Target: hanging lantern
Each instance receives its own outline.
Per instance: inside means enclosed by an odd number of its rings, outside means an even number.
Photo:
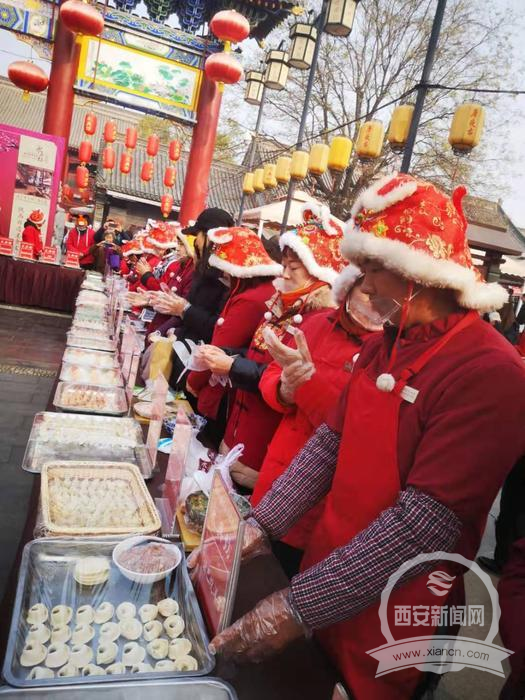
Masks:
[[[90,162],[92,154],[92,143],[89,141],[82,141],[79,146],[78,155],[80,162],[84,164]]]
[[[338,172],[343,172],[349,165],[353,145],[352,140],[347,137],[341,136],[335,136],[330,145],[328,160],[328,169]]]
[[[224,10],[215,14],[211,20],[209,26],[213,34],[220,40],[226,43],[239,43],[248,37],[250,33],[250,25],[248,20],[241,14],[234,10]]]
[[[308,166],[308,169],[310,173],[316,176],[320,176],[324,174],[328,168],[329,146],[322,143],[318,143],[313,145],[310,151]]]
[[[91,136],[95,134],[97,127],[97,118],[94,112],[89,112],[85,115],[84,122],[84,130],[85,134]]]
[[[378,120],[371,120],[363,123],[360,127],[356,144],[356,151],[359,158],[365,160],[378,158],[381,154],[383,146],[384,136],[384,128],[382,122]]]
[[[84,189],[81,193],[81,200],[86,204],[90,202],[91,200],[91,194],[89,190],[88,189]]]
[[[289,70],[288,61],[288,53],[281,50],[270,50],[267,55],[266,60],[266,69],[264,77],[264,83],[268,89],[277,90],[281,90],[285,88]]]
[[[119,169],[121,173],[126,175],[130,173],[132,166],[133,159],[131,153],[123,152],[120,158]]]
[[[158,154],[160,142],[159,136],[157,134],[153,134],[148,137],[146,147],[146,152],[150,157],[154,157]]]
[[[326,23],[324,29],[325,32],[334,36],[345,37],[349,35],[352,29],[356,8],[359,0],[329,0],[328,5]]]
[[[164,179],[164,184],[167,188],[171,188],[175,185],[176,179],[176,168],[169,166],[165,168]]]
[[[387,135],[387,139],[393,151],[402,151],[407,142],[412,118],[414,110],[414,105],[404,104],[396,107],[393,112]]]
[[[66,0],[60,7],[60,19],[66,28],[75,33],[90,36],[98,36],[102,33],[104,26],[104,20],[103,16],[94,6],[80,0]]]
[[[453,150],[456,154],[464,154],[470,152],[473,148],[479,144],[484,124],[484,107],[477,103],[464,103],[456,108],[450,129],[448,138]]]
[[[117,132],[117,128],[115,122],[109,121],[105,123],[103,135],[104,141],[107,143],[112,143],[116,140]]]
[[[73,197],[73,190],[69,185],[65,184],[62,188],[62,198],[66,200],[71,200]]]
[[[49,79],[45,72],[40,67],[29,61],[15,61],[8,65],[8,75],[9,79],[14,85],[23,90],[23,99],[28,100],[30,92],[40,92],[46,89],[49,83]]]
[[[131,150],[135,149],[137,142],[138,135],[136,127],[129,127],[126,129],[125,142],[125,147]]]
[[[246,77],[246,87],[244,99],[248,103],[257,106],[261,104],[264,85],[264,77],[262,72],[252,70],[247,72]]]
[[[174,199],[172,195],[168,194],[164,194],[161,198],[161,207],[160,205],[161,212],[164,218],[167,218],[170,214],[173,208],[174,203]]]
[[[276,179],[278,183],[285,184],[289,182],[291,178],[290,170],[291,164],[291,158],[287,156],[282,156],[277,159],[276,166]]]
[[[172,140],[169,144],[168,154],[170,162],[176,162],[180,159],[182,147],[181,142],[177,140]]]
[[[230,53],[223,52],[210,55],[206,60],[204,69],[206,75],[209,80],[223,84],[234,84],[240,81],[244,73],[242,67],[238,60]]]
[[[115,152],[111,146],[108,146],[103,149],[102,156],[103,166],[104,170],[111,170],[115,167],[116,157]]]
[[[305,178],[308,172],[309,156],[309,152],[298,150],[292,153],[290,168],[291,180],[301,180]]]
[[[276,165],[271,163],[269,164],[265,164],[263,170],[263,183],[266,189],[270,189],[276,187],[278,184],[276,177]]]
[[[300,70],[306,70],[310,68],[312,64],[313,55],[318,33],[317,28],[313,25],[305,23],[298,23],[293,25],[290,31],[290,37],[292,41],[289,53],[288,65]]]
[[[145,161],[142,166],[140,176],[142,181],[147,182],[151,181],[153,174],[153,162],[149,161]]]
[[[265,190],[264,179],[264,172],[263,168],[259,168],[254,171],[253,187],[256,192],[262,192]]]
[[[250,172],[251,173],[246,173],[243,179],[243,193],[249,195],[254,194],[255,191],[254,186],[254,174]]]
[[[75,176],[75,180],[77,188],[82,189],[87,188],[89,184],[89,172],[86,166],[79,165],[76,169]]]

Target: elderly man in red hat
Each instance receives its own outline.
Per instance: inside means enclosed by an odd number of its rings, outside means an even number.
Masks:
[[[211,642],[214,650],[227,656],[256,660],[280,649],[302,634],[314,633],[339,668],[355,700],[397,700],[413,698],[422,681],[422,672],[412,665],[377,677],[378,663],[368,652],[385,644],[379,613],[380,596],[388,581],[404,563],[423,553],[455,553],[473,561],[478,549],[489,509],[507,473],[525,449],[525,370],[521,359],[505,339],[481,319],[480,313],[501,307],[507,295],[501,287],[481,281],[472,263],[461,204],[464,188],[457,189],[450,198],[430,183],[403,174],[387,176],[363,192],[355,203],[342,247],[344,254],[364,271],[362,289],[389,322],[384,333],[366,341],[355,364],[349,388],[334,416],[319,428],[253,512],[253,525],[272,538],[281,538],[306,511],[326,496],[325,508],[305,552],[302,572],[293,578],[289,588],[271,595]],[[389,596],[388,620],[395,641],[420,636],[431,639],[441,614],[395,626],[393,611],[399,605],[439,610],[460,598],[463,569],[450,560],[429,561],[409,570]],[[428,585],[429,572],[439,570],[446,584],[438,597]]]

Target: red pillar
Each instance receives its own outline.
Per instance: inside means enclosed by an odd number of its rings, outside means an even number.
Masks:
[[[222,95],[218,88],[217,84],[207,79],[204,74],[197,113],[197,122],[194,128],[184,184],[179,216],[179,220],[183,226],[197,218],[198,214],[205,208],[208,191],[208,182],[215,145]]]
[[[56,27],[52,61],[43,126],[43,133],[64,137],[65,141],[65,154],[62,178],[64,182],[67,176],[68,162],[68,147],[74,102],[73,86],[77,75],[80,51],[80,47],[75,40],[75,34],[66,28],[58,17]]]

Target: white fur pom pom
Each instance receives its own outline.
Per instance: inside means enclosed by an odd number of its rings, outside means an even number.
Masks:
[[[217,319],[216,325],[218,326],[222,326],[224,323],[225,319],[222,317],[221,317]]]
[[[295,314],[292,319],[295,324],[298,325],[302,323],[303,319],[302,315],[300,314]]]
[[[383,373],[377,377],[376,384],[377,388],[381,391],[386,392],[392,392],[395,386],[396,382],[395,378],[391,374]]]
[[[266,321],[270,321],[272,318],[272,313],[269,311],[268,311],[264,313],[264,318]]]

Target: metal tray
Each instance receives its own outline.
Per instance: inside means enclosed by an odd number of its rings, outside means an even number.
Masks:
[[[66,700],[92,700],[96,690],[96,700],[143,700],[146,692],[149,700],[237,700],[237,695],[231,686],[218,679],[209,677],[204,679],[169,679],[146,682],[140,681],[118,682],[105,686],[89,684],[77,686],[53,686],[45,688],[14,688],[8,687],[0,688],[0,700],[52,700],[56,698]]]
[[[83,383],[92,384],[98,386],[123,386],[123,378],[119,367],[114,367],[109,369],[82,365],[71,364],[63,360],[61,368],[59,379],[66,382]]]
[[[107,369],[118,368],[119,364],[116,354],[98,350],[91,350],[80,348],[66,347],[63,356],[63,362],[73,364],[80,366],[95,367],[102,369]]]
[[[208,638],[203,619],[188,574],[184,557],[172,576],[152,585],[141,585],[124,578],[110,558],[114,547],[122,538],[59,538],[49,539],[45,538],[31,541],[24,548],[3,671],[3,676],[9,684],[18,687],[31,688],[39,686],[47,687],[53,694],[48,697],[55,697],[57,686],[80,685],[91,686],[129,679],[135,684],[137,676],[129,673],[125,675],[97,676],[35,680],[26,680],[30,670],[21,666],[19,660],[27,632],[26,611],[38,601],[50,608],[58,604],[70,605],[74,610],[84,604],[97,605],[106,600],[116,605],[125,601],[132,601],[137,607],[148,602],[157,602],[165,597],[173,597],[179,602],[180,613],[186,624],[184,634],[193,643],[192,655],[199,661],[198,671],[177,673],[173,672],[140,674],[140,680],[179,677],[204,676],[213,670],[214,658],[208,650]],[[88,587],[77,584],[73,576],[74,565],[77,558],[85,556],[107,556],[111,561],[109,578],[104,584]],[[131,695],[100,695],[97,686],[97,697],[110,697],[130,699]],[[90,644],[96,648],[99,626],[95,625],[95,638]],[[147,683],[140,682],[141,698],[148,687]],[[123,639],[118,639],[119,652],[116,660],[120,660]],[[147,654],[144,662],[153,662]],[[207,696],[196,695],[191,696],[200,699]],[[75,696],[69,693],[68,700],[72,700]],[[174,693],[170,698],[178,697]]]
[[[123,388],[119,387],[103,387],[94,385],[80,384],[72,382],[59,382],[54,396],[53,405],[57,408],[68,412],[79,413],[86,413],[104,415],[122,416],[126,414],[128,410],[128,404],[126,394]],[[100,408],[94,408],[88,405],[80,406],[69,406],[64,401],[64,393],[74,389],[79,390],[93,390],[98,392],[107,399],[107,405]]]

